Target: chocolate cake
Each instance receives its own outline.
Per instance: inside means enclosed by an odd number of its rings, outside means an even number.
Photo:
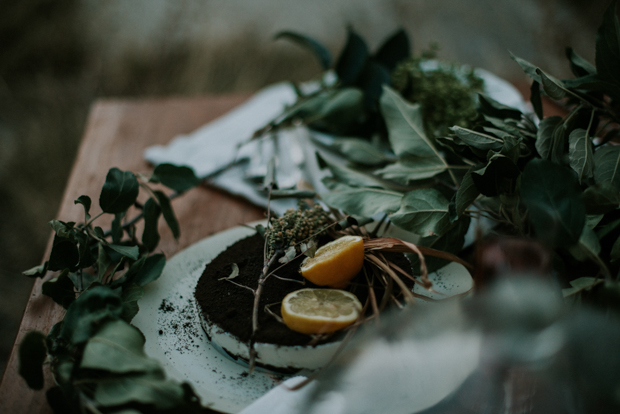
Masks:
[[[250,288],[255,289],[262,271],[264,259],[263,254],[264,239],[258,234],[236,241],[207,265],[196,286],[195,296],[202,323],[211,342],[222,348],[232,357],[247,360],[249,353],[247,346],[250,341],[254,295]],[[312,336],[294,332],[272,315],[265,311],[266,306],[279,317],[281,301],[288,293],[306,287],[317,287],[302,277],[298,272],[303,257],[290,262],[276,272],[277,277],[267,278],[260,300],[259,309],[259,328],[255,337],[259,365],[281,368],[300,368],[316,369],[328,361],[336,350],[340,341],[344,334],[340,332],[322,338],[318,341]],[[362,304],[366,301],[368,293],[365,285],[365,278],[360,274],[355,278],[347,289],[356,295]],[[391,260],[396,261],[401,268],[410,269],[409,261],[401,254],[391,254]],[[225,280],[233,272],[233,264],[237,265],[240,274],[231,280]]]

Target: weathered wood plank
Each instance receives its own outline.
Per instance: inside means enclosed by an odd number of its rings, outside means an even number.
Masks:
[[[84,213],[80,205],[76,206],[73,201],[82,194],[89,195],[93,201],[93,215],[97,213],[99,193],[108,169],[112,167],[139,172],[147,172],[152,169],[142,158],[144,148],[154,144],[164,144],[178,134],[188,133],[227,112],[244,101],[248,97],[239,95],[188,99],[171,99],[140,101],[110,100],[99,101],[93,105],[82,142],[56,218],[66,221],[79,221]],[[263,218],[263,210],[237,198],[215,189],[201,187],[174,200],[173,205],[179,221],[182,235],[177,242],[162,222],[160,248],[169,257],[178,251],[207,236],[238,224]],[[47,333],[53,324],[62,318],[64,310],[50,299],[40,294],[42,280],[36,280],[8,363],[0,385],[0,413],[50,413],[43,391],[31,391],[17,373],[17,346],[25,333],[31,330],[37,330]],[[46,372],[46,389],[52,385],[50,374]],[[50,243],[44,256],[49,256]]]

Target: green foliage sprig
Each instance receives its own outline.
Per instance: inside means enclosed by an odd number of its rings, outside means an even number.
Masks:
[[[324,181],[331,191],[320,196],[327,204],[351,214],[370,215],[385,212],[393,224],[423,236],[422,244],[455,252],[461,249],[470,218],[483,217],[493,221],[497,232],[540,239],[556,253],[557,274],[564,275],[575,289],[566,290],[567,295],[579,294],[591,288],[617,292],[618,280],[611,282],[620,270],[620,166],[620,148],[617,144],[620,133],[620,79],[614,68],[620,68],[620,28],[613,1],[605,14],[596,40],[596,65],[590,64],[569,48],[566,53],[576,79],[560,80],[518,57],[512,57],[533,79],[531,102],[540,121],[537,125],[533,116],[480,95],[476,118],[468,128],[454,125],[446,136],[433,136],[425,126],[424,108],[419,104],[411,104],[397,91],[385,85],[380,101],[380,110],[387,127],[387,136],[394,158],[384,157],[382,168],[370,162],[359,165],[359,154],[340,153],[352,163],[347,166],[322,163],[333,175]],[[567,108],[567,116],[543,117],[541,94],[558,101]],[[590,276],[593,282],[584,287],[580,276]],[[575,274],[570,269],[586,269],[586,274]],[[620,299],[616,292],[611,297]]]
[[[501,104],[479,93],[476,113],[463,109],[441,113],[428,108],[441,99],[440,83],[421,84],[420,59],[403,53],[389,55],[397,58],[391,67],[389,80],[374,78],[380,89],[373,95],[359,82],[361,69],[381,53],[371,56],[364,44],[352,31],[335,68],[336,79],[322,105],[344,92],[366,102],[373,98],[376,104],[375,118],[361,133],[349,128],[347,118],[333,117],[335,124],[326,127],[305,114],[314,114],[320,119],[326,113],[298,111],[326,90],[310,97],[304,96],[284,116],[291,121],[296,117],[312,128],[336,134],[331,148],[349,161],[348,165],[331,163],[319,158],[319,165],[332,173],[323,181],[330,191],[320,196],[325,203],[348,214],[367,216],[383,213],[397,226],[422,236],[422,244],[455,253],[461,249],[471,218],[486,218],[495,223],[494,232],[538,238],[556,253],[557,273],[580,288],[567,291],[567,295],[579,294],[586,289],[573,279],[582,276],[566,270],[582,268],[596,281],[586,287],[596,289],[608,288],[620,269],[620,148],[617,144],[620,133],[620,32],[614,1],[605,13],[596,41],[596,61],[594,66],[568,47],[567,57],[575,78],[560,80],[521,58],[511,56],[532,79],[531,102],[540,123],[532,115]],[[567,107],[567,116],[543,117],[542,94]],[[452,85],[449,92],[479,86],[474,79],[460,76],[462,89]],[[389,39],[380,49],[404,46],[403,33]],[[422,88],[430,98],[426,100],[415,94],[415,87]],[[384,134],[384,140],[367,140],[368,134]],[[311,49],[319,58],[323,53],[313,40]],[[372,105],[368,105],[360,118],[368,121]],[[337,138],[341,129],[351,133],[345,138]],[[347,114],[361,114],[349,107]],[[600,283],[601,277],[610,283]],[[440,125],[451,125],[447,130]]]
[[[44,264],[23,273],[29,277],[42,277],[49,271],[59,272],[57,276],[42,285],[42,292],[67,309],[64,319],[56,324],[47,335],[39,332],[29,332],[22,341],[19,352],[20,373],[32,389],[43,389],[42,363],[49,363],[56,385],[47,391],[47,398],[55,413],[107,413],[132,411],[149,412],[168,412],[181,409],[185,412],[199,412],[201,408],[198,398],[190,386],[166,379],[162,365],[144,354],[144,335],[129,323],[139,310],[138,301],[143,295],[145,285],[159,278],[166,262],[163,254],[152,254],[159,242],[158,222],[162,214],[175,239],[180,235],[179,226],[170,204],[170,199],[197,185],[200,181],[189,168],[163,164],[156,167],[151,178],[114,168],[109,170],[99,198],[101,213],[94,217],[90,216],[91,198],[82,194],[74,203],[83,205],[84,221],[79,223],[54,220],[50,223],[55,233],[51,255]],[[92,223],[105,214],[114,215],[111,227],[107,232]],[[160,183],[176,192],[169,196],[148,184]],[[127,220],[127,214],[132,206],[142,211],[133,218]],[[141,189],[150,196],[143,205],[137,201]],[[136,225],[141,218],[144,222],[144,230],[139,238]]]
[[[290,40],[311,51],[325,70],[335,74],[335,80],[329,80],[331,76],[325,76],[321,81],[318,89],[308,93],[304,92],[298,85],[294,85],[298,95],[296,103],[287,108],[282,114],[255,133],[255,137],[259,137],[275,129],[287,127],[295,123],[302,122],[314,129],[344,136],[351,135],[370,137],[381,126],[378,111],[378,100],[382,91],[382,86],[391,82],[391,73],[399,62],[410,56],[410,44],[406,32],[399,30],[386,39],[375,52],[371,53],[364,39],[351,28],[349,28],[346,42],[335,63],[332,63],[331,52],[317,41],[305,35],[287,31],[279,33],[275,37]]]

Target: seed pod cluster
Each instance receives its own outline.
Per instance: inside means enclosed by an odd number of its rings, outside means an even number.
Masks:
[[[329,214],[318,205],[309,206],[300,201],[298,209],[289,209],[280,217],[272,217],[270,220],[270,228],[266,230],[265,235],[267,240],[268,252],[270,258],[277,250],[285,250],[289,247],[307,239],[312,235],[317,233],[322,229],[326,227],[329,222]]]

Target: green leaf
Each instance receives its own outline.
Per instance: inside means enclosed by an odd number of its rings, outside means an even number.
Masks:
[[[156,166],[153,172],[153,177],[159,182],[167,187],[172,189],[179,193],[182,193],[199,185],[201,181],[195,174],[193,170],[186,166],[180,166],[164,163]]]
[[[390,164],[383,168],[375,171],[375,173],[388,180],[393,180],[399,183],[406,185],[413,181],[427,179],[435,176],[443,172],[447,169],[445,164],[440,161],[435,157],[427,158],[404,158],[397,162]]]
[[[567,247],[578,242],[585,224],[585,208],[580,197],[580,190],[571,170],[548,161],[538,159],[534,159],[527,164],[521,177],[521,198],[523,203],[529,210],[529,216],[538,237],[543,240],[549,242],[558,247]]]
[[[552,76],[545,73],[541,70],[537,68],[536,71],[540,77],[542,86],[547,95],[553,99],[558,100],[562,99],[567,95],[567,91],[562,82],[558,79]]]
[[[449,137],[436,137],[435,142],[448,149],[459,157],[471,160],[486,161],[487,155],[488,152],[479,150],[471,147],[466,144],[456,136]]]
[[[601,92],[615,99],[620,99],[620,85],[604,81],[597,75],[588,75],[580,78],[563,80],[565,87],[570,89],[591,92]]]
[[[58,220],[52,220],[48,223],[59,238],[66,239],[70,241],[75,241],[75,232],[74,227],[75,223],[73,222],[66,223],[62,221]]]
[[[400,205],[402,194],[397,192],[374,188],[358,188],[352,187],[342,184],[338,184],[335,188],[336,191],[321,194],[321,199],[330,206],[341,210],[349,214],[365,216],[372,216],[379,212],[387,213],[397,211]]]
[[[80,259],[77,243],[73,241],[55,235],[52,246],[52,250],[50,254],[49,261],[47,266],[48,270],[54,271],[68,269],[74,272],[77,268],[77,265]]]
[[[308,36],[290,31],[282,31],[275,35],[274,39],[284,39],[289,40],[303,47],[313,53],[324,70],[328,70],[331,66],[332,62],[331,54],[327,48],[317,41]]]
[[[151,197],[146,202],[143,209],[144,219],[144,228],[142,236],[142,243],[149,252],[153,251],[157,246],[160,240],[160,236],[158,230],[158,223],[161,213],[161,209],[158,203]]]
[[[593,229],[598,225],[603,218],[605,214],[587,214],[586,217],[586,221],[585,225]],[[598,232],[597,235],[598,237]]]
[[[488,122],[494,126],[507,133],[514,137],[527,136],[535,137],[534,134],[524,129],[517,126],[517,121],[509,119],[503,119],[495,118],[484,114],[484,119]]]
[[[144,287],[140,286],[135,283],[131,283],[123,287],[122,291],[121,296],[123,302],[134,302],[140,300],[144,295]]]
[[[540,85],[537,81],[533,81],[530,90],[530,101],[535,113],[539,120],[543,120],[544,116],[543,115],[543,108],[540,90]]]
[[[330,97],[337,92],[333,91],[322,91],[315,95],[309,96],[297,101],[296,103],[285,109],[282,115],[282,123],[285,124],[297,120],[305,120],[318,118],[322,108]]]
[[[144,286],[151,282],[155,281],[160,277],[165,265],[166,261],[165,255],[161,254],[153,254],[145,259],[143,264],[132,279],[133,283],[137,284],[139,286]]]
[[[591,277],[580,277],[582,278],[575,279],[570,281],[571,288],[562,289],[562,293],[564,298],[574,295],[584,290],[588,290],[597,285],[604,282],[605,280]]]
[[[42,293],[51,298],[57,303],[67,309],[75,300],[74,284],[68,276],[69,272],[65,270],[59,275],[57,277],[43,283],[42,288]]]
[[[486,115],[496,118],[503,119],[509,118],[511,119],[520,120],[523,115],[521,111],[515,108],[502,104],[499,102],[486,95],[479,93],[478,95],[479,107],[479,111]]]
[[[121,319],[129,324],[137,314],[139,311],[139,306],[137,301],[131,301],[129,302],[123,302],[123,306],[121,315]]]
[[[573,257],[579,261],[596,260],[600,252],[600,243],[594,231],[587,226],[584,226],[581,235],[577,244],[570,246],[569,250]]]
[[[514,135],[503,130],[496,128],[492,127],[484,126],[481,128],[486,132],[493,135],[493,136],[502,140],[503,141],[510,138],[515,139],[517,139]]]
[[[502,194],[509,194],[513,192],[515,188],[517,178],[521,172],[513,160],[502,154],[496,154],[491,157],[486,165],[479,169],[471,171],[471,177],[477,189],[481,194],[492,197]]]
[[[499,138],[486,134],[468,129],[457,126],[450,128],[463,142],[475,148],[483,150],[491,150],[496,151],[502,148],[503,144],[503,140]]]
[[[139,255],[139,247],[134,245],[135,246],[130,246],[111,244],[107,244],[107,248],[108,247],[120,254],[129,258],[133,260],[137,260]]]
[[[620,190],[609,182],[604,182],[600,184],[598,183],[587,188],[583,193],[582,197],[586,210],[588,214],[605,214],[614,210],[620,206]]]
[[[42,278],[46,274],[48,267],[48,263],[46,260],[44,263],[22,272],[23,276],[33,277],[37,277]]]
[[[393,34],[382,44],[374,55],[374,59],[385,67],[390,73],[394,70],[398,63],[402,62],[409,57],[411,48],[409,39],[407,34],[402,28]]]
[[[135,176],[132,172],[128,171],[123,172],[117,168],[111,168],[108,173],[99,198],[99,204],[104,212],[112,214],[117,214],[127,210],[131,206],[135,203],[139,192],[139,185]]]
[[[461,216],[467,208],[469,208],[476,199],[481,193],[475,185],[471,175],[475,167],[473,167],[468,170],[463,179],[456,193],[455,204],[456,212],[458,216]]]
[[[569,160],[571,168],[577,172],[580,184],[585,179],[592,177],[594,173],[594,155],[592,143],[590,139],[587,135],[587,131],[583,129],[574,129],[569,136]]]
[[[123,311],[121,317],[125,322],[130,323],[133,318],[139,312],[138,302],[144,295],[144,288],[134,283],[123,286],[121,297],[123,302]]]
[[[448,228],[450,224],[448,212],[448,201],[441,193],[431,188],[411,191],[405,194],[402,200],[400,208],[398,211],[390,215],[390,220],[397,226],[411,232],[425,236],[435,234],[440,235]]]
[[[537,72],[537,67],[529,62],[523,59],[518,57],[511,52],[509,53],[512,59],[519,64],[519,65],[526,74],[535,81],[539,83],[542,83],[540,75]]]
[[[26,382],[31,389],[38,390],[42,390],[44,383],[44,379],[42,365],[47,355],[47,351],[45,345],[45,335],[37,331],[29,331],[23,338],[19,346],[19,366],[18,370],[19,374]]]
[[[360,165],[373,167],[383,165],[390,159],[384,152],[366,140],[355,138],[337,138],[328,147],[336,151],[350,161]]]
[[[614,243],[611,250],[610,255],[610,259],[612,263],[617,262],[620,258],[620,236]]]
[[[600,184],[608,182],[620,189],[620,147],[616,146],[606,146],[597,150],[594,155],[594,161],[595,165],[594,170],[594,177],[596,182]]]
[[[381,110],[388,128],[388,137],[393,150],[398,157],[436,158],[439,163],[447,164],[430,139],[426,136],[423,125],[422,112],[419,104],[411,104],[404,100],[399,94],[389,87],[384,87],[384,92],[381,98]]]
[[[318,152],[316,152],[317,163],[321,169],[328,168],[336,180],[342,183],[350,186],[365,187],[376,187],[380,188],[384,186],[378,179],[368,174],[363,173],[333,162],[327,160]]]
[[[507,136],[504,140],[503,146],[499,153],[504,156],[510,159],[513,163],[517,164],[521,156],[524,138],[516,138],[511,136]]]
[[[364,40],[349,27],[347,42],[336,63],[335,71],[342,86],[349,86],[354,84],[363,69],[366,62],[369,56],[368,48]]]
[[[540,156],[544,159],[549,159],[551,154],[551,150],[553,146],[553,133],[554,131],[562,121],[562,118],[558,116],[552,116],[544,119],[540,122],[537,134],[535,146]]]
[[[597,231],[597,235],[601,241],[601,239],[602,239],[619,228],[620,228],[620,218],[609,222],[608,222],[602,225],[601,226]]]
[[[372,111],[376,111],[378,101],[382,93],[384,85],[389,85],[391,81],[390,72],[382,65],[372,60],[368,60],[357,82],[358,87],[363,91],[363,104],[365,109]],[[358,113],[358,118],[361,116]]]
[[[164,218],[170,229],[175,239],[178,239],[180,235],[180,227],[170,203],[169,199],[163,192],[159,191],[154,191],[154,193],[157,198],[163,214]]]
[[[466,234],[469,228],[471,220],[469,217],[463,217],[451,225],[451,227],[440,236],[435,235],[421,238],[417,244],[457,255],[462,250],[464,243]],[[425,259],[428,271],[433,272],[450,263],[448,260],[431,256],[427,256]],[[419,258],[414,254],[408,254],[413,269],[419,269]]]
[[[83,291],[87,289],[94,283],[98,281],[98,277],[95,275],[85,271],[80,272],[82,273],[69,273],[69,277],[75,287],[79,291]]]
[[[104,240],[105,238],[105,234],[102,228],[98,226],[94,227],[94,232],[97,238],[101,240]]]
[[[107,321],[119,319],[122,312],[122,304],[121,297],[112,291],[109,287],[103,286],[95,286],[81,294],[69,307],[65,316],[63,324],[61,328],[59,338],[66,340],[75,345],[85,342]]]
[[[362,91],[356,88],[341,88],[334,92],[325,102],[318,113],[319,121],[310,125],[321,124],[327,124],[327,128],[336,132],[342,132],[329,126],[336,125],[349,125],[358,122],[363,112],[363,101],[364,97]]]
[[[596,75],[596,68],[589,62],[575,52],[571,47],[566,47],[566,55],[569,60],[571,69],[573,73],[576,77],[583,77],[589,75]]]
[[[66,395],[64,391],[63,392],[64,387],[59,386],[55,386],[48,389],[45,394],[47,402],[54,413],[71,414],[81,414],[78,407],[76,407],[73,400],[70,399],[74,397],[74,394]]]
[[[139,375],[128,375],[118,378],[113,381],[102,380],[98,382],[95,391],[95,398],[99,404],[105,407],[111,407],[118,406],[130,403],[135,403],[148,405],[158,410],[171,410],[184,402],[184,390],[182,386],[174,382],[165,380],[164,374],[159,373],[151,373]]]
[[[616,1],[614,0],[610,4],[604,14],[602,23],[598,30],[596,40],[596,54],[595,59],[597,74],[604,80],[612,83],[616,85],[620,83],[620,27],[616,13]]]
[[[85,195],[81,195],[79,198],[74,201],[74,204],[81,204],[84,206],[85,214],[85,222],[89,221],[91,217],[89,213],[90,208],[92,203],[90,197],[89,197]]]
[[[147,357],[143,349],[145,341],[144,337],[138,329],[121,320],[114,320],[106,323],[86,344],[80,368],[103,370],[118,374],[127,373],[150,372],[163,372],[157,360]]]
[[[144,265],[145,262],[148,256],[143,254],[140,258],[131,264],[126,272],[120,277],[111,282],[110,287],[112,288],[116,288],[119,286],[131,284],[136,276]]]

